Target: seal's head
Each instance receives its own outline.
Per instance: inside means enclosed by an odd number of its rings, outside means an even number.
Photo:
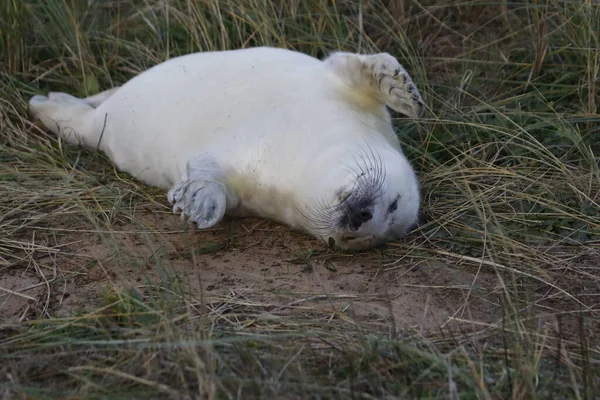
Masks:
[[[403,154],[393,149],[378,149],[370,148],[354,155],[351,161],[341,165],[338,177],[330,186],[334,190],[308,207],[308,217],[314,233],[330,245],[349,250],[359,250],[373,247],[403,236],[416,226],[418,218],[420,197],[418,180],[410,164]]]

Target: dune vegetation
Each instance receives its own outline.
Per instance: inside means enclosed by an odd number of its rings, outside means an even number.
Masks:
[[[600,4],[594,0],[501,1],[415,0],[143,0],[7,0],[0,2],[0,398],[371,399],[443,398],[454,399],[594,399],[600,395]],[[427,104],[427,113],[417,121],[393,114],[398,135],[422,182],[422,219],[419,228],[404,239],[372,251],[353,254],[334,251],[304,235],[263,220],[227,220],[208,232],[196,232],[171,215],[164,191],[145,186],[114,168],[103,154],[64,144],[27,118],[27,101],[31,96],[53,90],[85,96],[116,86],[161,61],[186,53],[267,45],[295,49],[321,58],[333,50],[393,53],[411,74]]]

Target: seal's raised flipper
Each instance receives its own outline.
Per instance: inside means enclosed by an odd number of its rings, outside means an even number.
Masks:
[[[422,115],[425,109],[425,104],[410,76],[396,58],[387,53],[382,53],[371,55],[362,55],[351,53],[336,52],[323,61],[352,88],[361,92],[361,95],[372,97],[386,104],[393,109],[408,116],[416,118]]]
[[[221,221],[226,211],[228,204],[232,204],[235,200],[233,195],[220,180],[223,174],[219,165],[210,157],[206,155],[200,155],[191,159],[187,165],[187,173],[185,178],[175,184],[168,192],[168,199],[173,205],[173,213],[182,212],[182,218],[186,217],[197,223],[198,228],[202,229],[211,227]]]
[[[50,92],[48,97],[39,95],[33,96],[29,102],[29,111],[33,118],[38,119],[51,131],[58,136],[73,144],[80,144],[90,147],[95,147],[98,143],[100,132],[95,132],[94,127],[93,108],[83,100],[65,93],[55,92]]]

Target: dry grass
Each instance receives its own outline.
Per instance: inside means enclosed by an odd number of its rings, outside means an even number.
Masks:
[[[209,0],[85,1],[50,0],[42,2],[9,0],[0,7],[0,277],[26,273],[38,279],[18,288],[0,287],[0,310],[13,295],[30,301],[17,319],[0,323],[0,392],[7,398],[353,398],[562,398],[593,399],[600,393],[600,118],[598,114],[600,61],[600,7],[596,1],[461,2],[457,1],[213,1]],[[460,307],[439,329],[423,332],[399,328],[392,318],[386,327],[350,318],[341,310],[318,308],[316,303],[336,296],[313,297],[291,294],[287,303],[236,288],[219,295],[194,296],[158,254],[146,260],[161,274],[160,283],[149,283],[141,290],[112,281],[109,271],[104,275],[105,299],[94,309],[59,317],[54,313],[71,284],[81,278],[92,264],[104,268],[105,259],[89,256],[76,271],[64,262],[85,231],[113,250],[124,267],[136,261],[120,244],[119,223],[137,224],[149,249],[161,232],[138,222],[146,207],[167,215],[164,193],[142,185],[112,168],[103,155],[65,146],[26,120],[26,101],[31,95],[51,89],[83,95],[106,89],[167,58],[194,51],[218,50],[261,45],[293,48],[319,57],[333,49],[389,52],[397,56],[414,77],[428,103],[429,113],[417,126],[397,121],[398,132],[423,181],[423,224],[409,239],[364,256],[373,267],[386,271],[439,259],[456,269],[493,277],[498,314],[483,322]],[[209,245],[192,251],[188,268],[197,268],[201,253],[221,250]],[[306,264],[320,255],[303,254]],[[475,295],[475,280],[466,294]]]

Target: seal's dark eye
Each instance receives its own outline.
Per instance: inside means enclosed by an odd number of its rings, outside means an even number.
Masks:
[[[396,210],[398,206],[398,203],[399,195],[390,205],[388,209],[388,213],[392,213]]]

